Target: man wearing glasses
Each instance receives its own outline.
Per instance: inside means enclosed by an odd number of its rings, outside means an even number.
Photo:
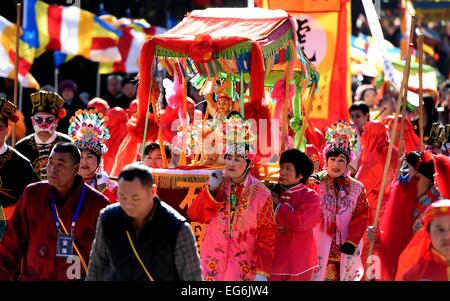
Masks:
[[[31,118],[33,127],[35,133],[28,136],[19,141],[16,145],[16,150],[21,153],[30,160],[37,174],[41,180],[47,180],[47,172],[46,167],[50,151],[57,142],[70,142],[71,140],[69,136],[56,131],[59,121],[65,117],[64,100],[60,95],[54,92],[42,91],[38,91],[30,95],[32,106]]]

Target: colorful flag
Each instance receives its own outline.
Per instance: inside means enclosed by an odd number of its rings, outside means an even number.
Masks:
[[[100,17],[111,25],[121,30],[122,35],[119,41],[118,45],[122,60],[114,63],[101,63],[99,69],[99,74],[122,73],[139,73],[139,59],[140,49],[144,41],[150,36],[165,32],[165,28],[150,25],[143,19],[122,18],[117,20],[109,15],[101,16]]]
[[[16,25],[10,22],[0,15],[0,77],[14,79],[15,75],[16,45]],[[19,75],[18,75],[20,83],[25,87],[39,89],[39,85],[32,75],[29,72],[34,58],[33,53],[30,49],[27,44],[20,41],[19,44]]]
[[[121,59],[117,45],[121,35],[120,31],[114,28],[90,12],[81,9],[75,6],[67,6],[50,5],[38,0],[25,0],[24,9],[24,40],[31,45],[36,51],[36,56],[38,56],[46,50],[58,51],[70,55],[78,55],[90,60],[97,62],[113,62]]]
[[[350,44],[351,29],[350,0],[262,0],[263,7],[274,9],[284,9],[297,19],[297,33],[299,44],[320,74],[320,80],[318,86],[319,92],[313,104],[310,119],[315,126],[322,129],[338,119],[348,119],[348,108],[351,104]]]

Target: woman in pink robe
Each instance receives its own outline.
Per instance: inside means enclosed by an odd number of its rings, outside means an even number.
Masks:
[[[313,190],[308,188],[304,185],[313,171],[313,163],[305,154],[296,149],[291,149],[286,151],[281,155],[280,162],[280,183],[281,192],[278,196],[274,196],[274,200],[276,204],[275,217],[277,228],[273,266],[270,280],[279,281],[310,281],[313,269],[317,267],[318,261],[313,231],[313,227],[319,222],[321,213],[319,195]]]
[[[242,281],[265,280],[271,274],[276,229],[271,194],[262,182],[249,174],[252,164],[248,141],[228,142],[225,153],[225,175],[211,178],[209,183],[200,193],[189,208],[188,215],[194,221],[207,224],[201,254],[202,273],[205,280],[230,281]],[[246,134],[245,124],[242,129],[237,131]]]

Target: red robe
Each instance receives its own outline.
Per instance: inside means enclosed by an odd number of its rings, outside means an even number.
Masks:
[[[450,262],[444,257],[435,250],[431,248],[422,259],[414,265],[406,272],[402,275],[397,275],[396,280],[411,281],[450,281]]]
[[[389,146],[389,140],[388,131],[382,122],[369,122],[365,125],[361,140],[362,149],[361,158],[361,163],[355,178],[360,181],[364,185],[370,206],[369,224],[373,226],[377,205],[379,192],[380,192],[385,163]],[[381,203],[380,214],[378,220],[381,221],[385,210],[385,206],[389,198],[392,184],[395,180],[398,158],[398,150],[395,146],[392,151],[392,155],[388,171],[387,179],[384,192]],[[366,264],[370,244],[364,236],[364,241],[362,253],[362,258],[363,264]],[[373,254],[378,255],[378,245],[376,245]]]
[[[310,281],[313,269],[318,265],[316,247],[313,232],[313,227],[320,221],[321,211],[319,195],[313,190],[308,188],[301,183],[281,193],[280,202],[275,211],[275,220],[278,227],[276,236],[274,257],[271,277],[270,280],[275,280]]]
[[[51,205],[50,197],[51,187],[47,181],[28,185],[17,205],[11,220],[7,225],[3,238],[0,244],[0,281],[15,280],[15,275],[19,274],[19,280],[62,281],[71,280],[66,277],[68,268],[72,266],[73,262],[66,263],[66,258],[56,257],[56,227]],[[109,204],[108,200],[102,194],[86,185],[86,194],[76,222],[75,237],[74,241],[87,265],[93,240],[95,236],[96,224],[100,210]],[[70,226],[84,184],[80,175],[75,178],[74,190],[61,206],[57,206],[59,214],[66,228],[70,231]],[[85,269],[80,265],[81,279],[85,278]]]

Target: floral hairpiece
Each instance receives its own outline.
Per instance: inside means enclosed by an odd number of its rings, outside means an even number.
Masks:
[[[358,133],[352,125],[345,121],[340,120],[332,124],[327,130],[325,134],[325,138],[327,145],[327,149],[326,153],[332,150],[341,152],[350,157],[350,154],[356,150],[356,145],[358,137]]]
[[[109,132],[104,123],[105,120],[103,114],[94,109],[88,110],[78,110],[71,118],[68,133],[74,142],[75,145],[82,150],[90,150],[101,156],[109,150],[104,143],[104,142],[110,138]]]

